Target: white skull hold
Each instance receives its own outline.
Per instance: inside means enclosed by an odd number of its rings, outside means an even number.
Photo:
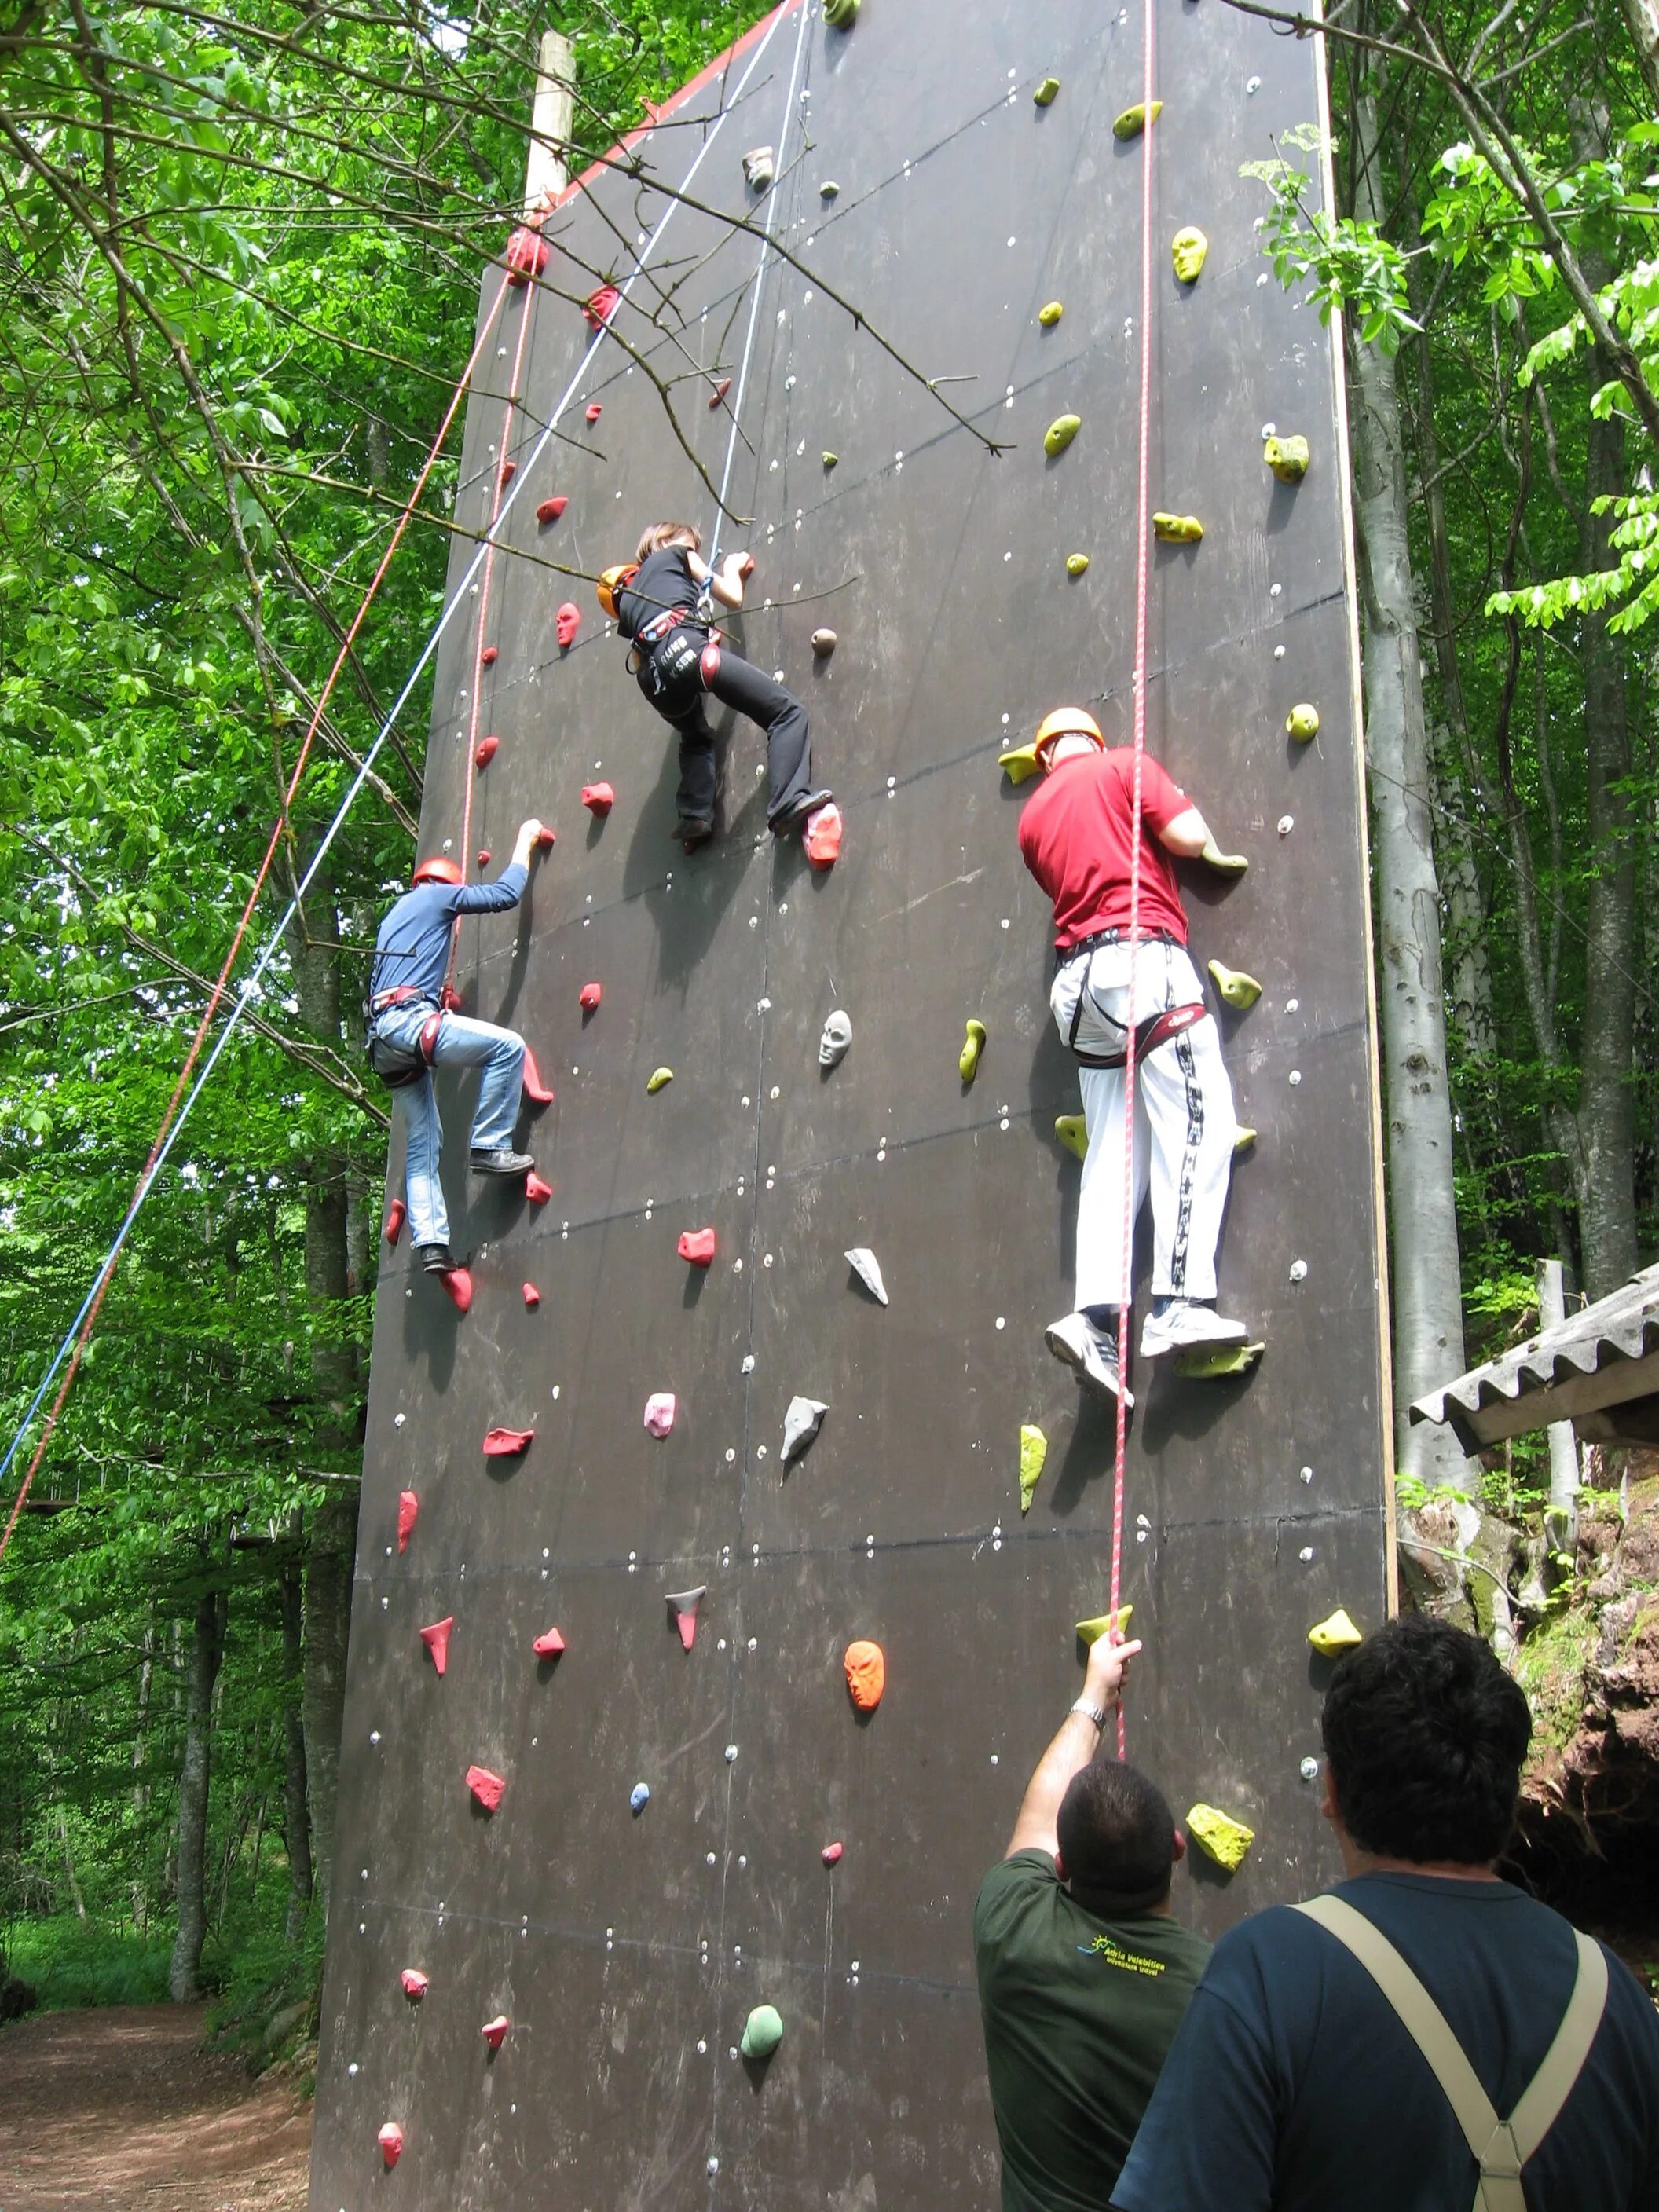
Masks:
[[[852,1026],[849,1017],[843,1011],[836,1010],[830,1014],[823,1025],[818,1048],[819,1064],[827,1070],[837,1065],[848,1049],[852,1038]]]

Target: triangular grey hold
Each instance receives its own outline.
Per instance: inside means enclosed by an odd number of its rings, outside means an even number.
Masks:
[[[848,1249],[844,1255],[849,1264],[872,1296],[884,1307],[890,1304],[879,1263],[871,1249],[860,1247]]]
[[[825,1403],[798,1395],[791,1399],[786,1412],[781,1462],[785,1464],[804,1451],[815,1437],[828,1407]]]

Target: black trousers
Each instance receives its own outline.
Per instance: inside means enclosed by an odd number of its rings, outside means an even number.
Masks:
[[[810,724],[804,705],[788,690],[722,643],[718,672],[709,691],[714,698],[762,726],[768,736],[769,822],[775,823],[811,788]],[[715,739],[706,716],[702,682],[696,665],[663,685],[655,671],[665,661],[684,660],[684,645],[677,656],[669,647],[688,635],[684,629],[672,633],[641,669],[638,680],[647,700],[678,733],[681,778],[677,803],[680,817],[702,823],[713,819],[716,781]],[[701,653],[702,636],[694,629],[690,635]]]

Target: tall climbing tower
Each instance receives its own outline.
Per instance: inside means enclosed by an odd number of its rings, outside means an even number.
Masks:
[[[464,1316],[397,1243],[380,1273],[318,2097],[313,2212],[376,2206],[915,2208],[990,2201],[996,2169],[969,1957],[973,1893],[1007,1838],[1025,1776],[1079,1684],[1073,1623],[1104,1609],[1113,1567],[1114,1425],[1042,1347],[1043,1324],[1068,1308],[1078,1163],[1054,1135],[1078,1087],[1048,1013],[1049,915],[1015,844],[1024,797],[997,763],[1057,704],[1086,706],[1115,742],[1133,736],[1143,327],[1149,505],[1202,521],[1201,544],[1153,546],[1148,570],[1145,738],[1250,870],[1187,882],[1194,951],[1260,980],[1255,1004],[1219,1012],[1240,1116],[1260,1133],[1237,1164],[1220,1259],[1224,1301],[1267,1346],[1253,1373],[1220,1382],[1142,1371],[1122,1467],[1121,1590],[1149,1646],[1134,1674],[1127,1742],[1182,1809],[1213,1803],[1256,1832],[1240,1871],[1188,1857],[1176,1905],[1208,1932],[1330,1875],[1314,1781],[1322,1666],[1306,1630],[1340,1604],[1368,1627],[1388,1606],[1388,1433],[1370,945],[1340,366],[1333,334],[1269,278],[1241,167],[1325,112],[1318,51],[1209,0],[1156,0],[1154,158],[1111,123],[1143,94],[1143,14],[1061,0],[1037,13],[945,3],[786,4],[547,214],[538,282],[486,278],[456,518],[499,549],[457,548],[428,757],[422,844],[493,873],[528,813],[559,831],[519,914],[464,925],[455,982],[468,1009],[524,1030],[555,1097],[525,1124],[550,1198],[465,1177],[466,1087],[446,1078],[447,1182],[474,1291]],[[665,516],[757,556],[740,647],[803,696],[847,830],[833,869],[766,836],[757,733],[729,732],[719,838],[689,857],[673,842],[672,742],[635,688],[588,580]],[[884,1648],[886,1695],[860,1715],[842,1668],[853,1638]],[[1309,441],[1306,477],[1283,483],[1263,462],[1265,428]],[[782,1463],[786,1410],[798,1395],[828,1407],[807,1449]],[[1020,1512],[1021,1425],[1048,1440],[1029,1514]],[[769,2059],[737,2047],[758,2004],[784,2023]],[[1176,276],[1170,243],[1188,225],[1209,240],[1195,283]],[[832,1009],[851,1018],[851,1048],[824,1070],[817,1042]],[[967,1022],[986,1031],[972,1082],[957,1067]],[[1151,319],[1140,312],[1143,227],[1154,244]],[[766,145],[775,180],[752,190],[742,156]],[[884,1303],[844,1255],[877,1258]],[[707,1268],[678,1246],[712,1229]]]

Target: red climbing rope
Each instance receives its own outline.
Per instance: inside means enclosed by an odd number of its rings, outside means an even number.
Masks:
[[[1121,1640],[1116,1621],[1121,1599],[1127,1455],[1127,1399],[1131,1364],[1136,1074],[1136,978],[1138,968],[1143,768],[1146,740],[1150,533],[1149,490],[1152,258],[1153,0],[1144,0],[1142,173],[1143,198],[1135,659],[1133,681],[1133,757],[1132,811],[1128,994],[1125,1060],[1123,1237],[1119,1338],[1120,1389],[1116,1399],[1109,1614],[1113,1640]],[[1127,1733],[1121,1702],[1116,1716],[1117,1756],[1126,1757]]]
[[[126,1218],[130,1221],[164,1144],[222,998],[280,842],[323,715],[364,621],[412,517],[493,329],[508,285],[505,274],[428,452],[316,702],[263,858],[134,1191]],[[0,1559],[4,1555],[74,1382],[120,1256],[124,1240],[118,1237],[101,1267],[64,1375],[0,1537]]]

